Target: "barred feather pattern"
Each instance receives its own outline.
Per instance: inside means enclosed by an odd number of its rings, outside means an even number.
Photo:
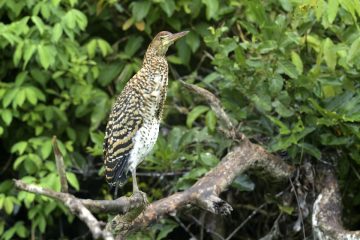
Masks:
[[[122,92],[117,98],[112,108],[106,129],[103,149],[106,179],[111,186],[119,185],[120,187],[126,183],[128,171],[135,169],[152,149],[156,141],[166,96],[168,80],[168,67],[167,62],[164,56],[158,56],[149,49],[148,49],[141,69],[129,81]]]

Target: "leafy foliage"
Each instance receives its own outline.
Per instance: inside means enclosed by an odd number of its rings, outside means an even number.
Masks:
[[[0,239],[29,238],[31,233],[50,237],[59,224],[58,216],[63,216],[61,222],[71,223],[74,219],[62,205],[45,197],[15,190],[10,179],[16,178],[56,190],[61,190],[51,146],[51,136],[57,135],[60,149],[65,158],[68,182],[79,196],[110,199],[111,195],[102,175],[102,143],[106,121],[113,99],[122,89],[126,82],[141,66],[141,59],[152,36],[162,30],[180,31],[189,28],[190,33],[170,50],[169,56],[171,79],[163,125],[155,150],[141,166],[139,172],[175,173],[173,177],[151,178],[141,177],[140,186],[154,200],[176,191],[185,189],[218,163],[232,143],[215,131],[219,124],[214,113],[203,102],[184,90],[176,79],[181,77],[188,82],[207,88],[218,95],[234,122],[241,123],[240,130],[266,146],[272,152],[286,151],[294,165],[309,159],[336,164],[343,187],[346,209],[349,213],[360,204],[360,195],[358,191],[360,162],[360,95],[358,82],[360,67],[360,34],[359,30],[360,4],[355,0],[292,0],[270,1],[166,0],[116,1],[112,0],[90,1],[66,0],[38,1],[0,1],[0,80],[0,128],[2,165],[1,172],[4,180],[0,183]],[[134,235],[134,239],[163,239],[177,229],[178,223],[167,219],[156,225],[147,232]],[[253,191],[255,185],[247,176],[240,176],[233,185],[234,190]],[[352,214],[346,219],[349,225],[359,224],[359,216]],[[279,208],[291,216],[294,208],[279,204]],[[79,235],[74,228],[71,237]],[[126,194],[129,189],[124,188],[122,193]]]

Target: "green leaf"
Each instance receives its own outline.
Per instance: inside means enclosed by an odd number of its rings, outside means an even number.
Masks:
[[[51,41],[56,43],[57,42],[58,42],[62,35],[63,30],[61,25],[62,24],[59,23],[55,24],[55,25],[52,31],[53,31],[53,33],[51,37]]]
[[[78,192],[80,189],[79,183],[75,174],[71,172],[66,172],[66,177],[70,185],[76,189]]]
[[[166,224],[162,224],[161,227],[160,231],[156,238],[156,240],[160,240],[165,239],[168,235],[170,233],[177,227],[177,225],[173,223],[168,224],[167,222]],[[164,0],[166,1],[168,0]]]
[[[11,147],[11,153],[19,152],[17,153],[20,155],[22,155],[25,151],[28,144],[26,141],[21,141],[17,143]]]
[[[198,35],[193,31],[190,31],[186,36],[185,38],[186,42],[191,49],[193,53],[199,48],[200,44],[200,39]]]
[[[26,160],[27,156],[28,155],[24,155],[19,157],[14,161],[13,168],[15,170],[17,170],[19,168],[20,164],[24,162]]]
[[[23,222],[17,222],[16,226],[15,224],[16,228],[16,233],[19,237],[24,238],[28,235],[28,231],[26,227],[23,224]]]
[[[360,37],[358,38],[352,43],[350,48],[348,52],[347,59],[346,59],[348,63],[354,60],[354,59],[359,57],[360,53]]]
[[[14,107],[19,106],[21,107],[25,101],[26,97],[26,90],[25,88],[21,88],[18,92],[14,99],[13,105]]]
[[[35,51],[37,48],[37,46],[33,44],[29,43],[30,44],[27,44],[24,50],[23,58],[24,62],[24,69],[28,63],[33,55]]]
[[[315,13],[317,20],[319,21],[323,15],[325,11],[325,7],[326,5],[324,0],[316,0]]]
[[[280,116],[285,117],[285,118],[290,117],[294,115],[294,111],[291,109],[287,107],[278,100],[275,100],[272,104],[276,111]]]
[[[52,151],[52,144],[50,139],[48,140],[47,140],[42,144],[41,149],[41,155],[43,159],[47,159],[50,155]]]
[[[43,68],[48,69],[54,62],[55,58],[53,49],[49,46],[40,44],[37,48],[38,50],[38,55],[40,63]]]
[[[336,50],[335,46],[331,40],[330,38],[326,38],[324,44],[324,50],[323,48],[324,53],[324,57],[325,61],[329,68],[333,71],[335,70],[335,68],[337,61]]]
[[[284,60],[280,60],[278,63],[278,70],[279,70],[287,75],[291,78],[296,79],[298,76],[298,72],[294,64],[288,61]]]
[[[329,23],[332,24],[335,19],[339,8],[339,4],[338,0],[328,0],[327,14]]]
[[[27,88],[25,88],[26,97],[28,100],[32,105],[36,105],[37,103],[37,97],[36,92],[32,89],[34,88],[29,87]]]
[[[13,212],[14,206],[14,204],[11,198],[10,197],[6,197],[4,201],[4,206],[5,212],[9,215]]]
[[[151,1],[136,1],[132,2],[130,6],[132,9],[132,15],[135,19],[137,23],[138,22],[144,19],[147,15],[150,9],[151,5]]]
[[[1,116],[6,125],[9,126],[12,120],[13,116],[11,111],[7,109],[5,109],[1,111]]]
[[[217,0],[202,0],[202,3],[206,5],[206,16],[207,20],[214,19],[217,17],[219,9],[219,1]]]
[[[198,106],[197,106],[189,113],[188,114],[186,122],[186,125],[190,128],[191,128],[194,121],[201,115],[209,110],[209,107],[200,105]]]
[[[102,39],[98,39],[97,42],[98,46],[100,49],[103,57],[107,56],[108,54],[112,52],[112,49],[108,42],[106,42],[106,41]]]
[[[19,88],[13,88],[6,92],[6,93],[3,99],[3,105],[5,108],[10,105],[11,101],[12,102],[19,91]]]
[[[38,218],[38,225],[41,233],[44,233],[46,228],[46,224],[47,225],[45,217],[42,215],[38,215],[37,220]]]
[[[272,108],[271,103],[271,97],[267,95],[263,95],[260,97],[257,95],[253,95],[252,97],[251,95],[251,99],[255,104],[257,109],[261,111],[265,111],[266,112],[271,111]]]
[[[23,53],[24,42],[20,42],[17,46],[13,57],[13,61],[15,66],[18,66]]]
[[[78,26],[81,30],[85,30],[86,27],[88,22],[87,21],[86,15],[80,11],[76,9],[72,9],[73,12],[75,16],[76,21]]]
[[[280,93],[280,92],[283,88],[284,83],[284,79],[279,75],[275,75],[274,77],[270,78],[270,85],[269,89],[271,94],[274,95],[276,95]]]
[[[32,16],[31,19],[32,21],[36,26],[38,30],[41,35],[44,33],[45,27],[45,26],[42,20],[37,16]]]
[[[214,132],[216,127],[217,119],[216,114],[211,110],[209,111],[208,111],[206,115],[205,120],[206,125],[211,132]]]
[[[313,145],[308,143],[299,143],[298,146],[304,149],[305,152],[311,155],[317,159],[320,160],[321,158],[321,151]]]
[[[293,211],[295,210],[294,207],[290,206],[282,205],[278,205],[280,211],[286,214],[291,215],[292,215]]]
[[[269,115],[266,116],[272,121],[270,122],[272,122],[277,126],[280,128],[279,131],[281,135],[286,135],[291,133],[290,129],[282,122],[278,119]]]
[[[253,191],[255,188],[255,184],[247,175],[243,174],[242,174],[235,178],[235,179],[231,185],[237,188],[241,191]]]
[[[15,82],[16,86],[21,86],[24,82],[26,79],[28,75],[28,72],[27,71],[23,71],[19,73],[16,77]]]
[[[137,50],[139,50],[142,45],[143,41],[143,38],[140,36],[131,36],[127,42],[124,49],[124,52],[127,56],[129,58],[133,57]]]
[[[72,9],[66,13],[63,17],[62,20],[65,24],[65,26],[72,30],[75,29],[76,25],[76,18],[75,14],[76,14],[73,10],[75,9]]]
[[[356,7],[354,3],[357,0],[353,1],[355,0],[339,0],[340,5],[351,14],[354,20],[356,20],[356,16],[355,13]]]
[[[91,123],[90,130],[96,130],[100,124],[107,116],[107,103],[106,98],[102,98],[101,100],[97,101],[94,110],[91,115]]]
[[[209,152],[204,152],[206,153],[201,153],[199,159],[202,164],[202,165],[206,166],[213,167],[218,164],[219,160],[216,156]]]
[[[94,58],[96,50],[97,40],[95,39],[93,39],[87,43],[86,46],[88,54],[90,58]]]
[[[174,0],[164,0],[160,2],[160,6],[165,13],[166,13],[168,17],[171,17],[176,7]]]
[[[297,70],[299,74],[302,74],[303,72],[303,64],[301,59],[299,55],[294,51],[292,51],[291,54],[292,63],[295,65]]]

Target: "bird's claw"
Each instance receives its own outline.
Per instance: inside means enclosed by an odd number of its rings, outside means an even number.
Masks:
[[[138,197],[142,199],[142,201],[143,205],[147,206],[149,205],[149,201],[148,201],[146,193],[139,190],[135,191],[134,190],[133,195],[134,197]]]

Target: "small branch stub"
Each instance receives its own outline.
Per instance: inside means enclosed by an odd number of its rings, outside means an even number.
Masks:
[[[68,191],[68,185],[66,176],[66,172],[64,162],[63,156],[61,153],[57,143],[57,139],[56,136],[53,136],[52,140],[52,144],[56,162],[56,164],[59,176],[60,177],[61,189],[62,192],[67,193]]]

